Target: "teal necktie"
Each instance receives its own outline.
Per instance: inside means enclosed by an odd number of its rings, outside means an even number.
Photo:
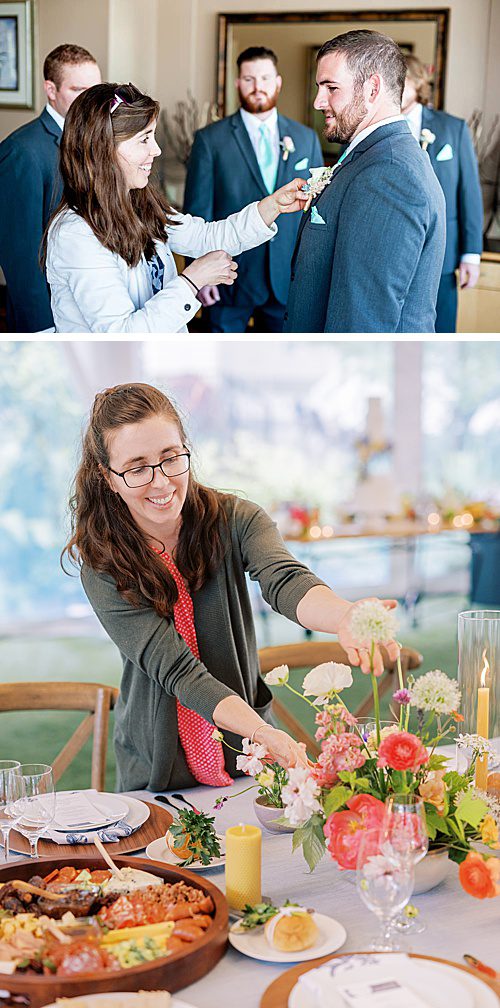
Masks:
[[[266,188],[269,193],[273,193],[275,185],[277,172],[273,147],[271,137],[269,131],[264,124],[259,129],[259,155],[258,159],[261,172]]]

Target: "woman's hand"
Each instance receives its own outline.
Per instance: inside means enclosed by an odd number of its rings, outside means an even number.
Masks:
[[[362,672],[368,675],[371,671],[369,649],[358,642],[354,637],[351,630],[351,618],[356,607],[367,599],[363,599],[353,604],[347,609],[338,625],[337,632],[339,642],[346,650],[349,663],[354,666],[359,666]],[[384,663],[379,647],[375,644],[373,659],[373,670],[376,676],[380,676],[384,670]],[[400,647],[394,639],[382,642],[391,660],[396,660],[400,652]],[[394,609],[397,605],[397,600],[382,600],[383,606],[388,609]]]
[[[300,178],[296,178],[282,187],[258,203],[258,209],[263,219],[269,227],[281,213],[292,213],[303,209],[308,197],[306,193],[302,194],[301,190],[306,183],[304,179]]]
[[[189,266],[184,269],[182,274],[194,283],[198,290],[206,286],[214,286],[220,284],[232,285],[236,281],[238,265],[224,250],[219,250],[208,253],[192,262]]]
[[[265,746],[272,761],[278,762],[282,767],[287,768],[295,766],[307,767],[309,763],[306,752],[306,746],[302,743],[298,743],[285,732],[263,723],[254,733],[254,741]]]

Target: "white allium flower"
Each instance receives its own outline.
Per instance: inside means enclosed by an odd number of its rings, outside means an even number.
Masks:
[[[321,811],[321,806],[317,798],[320,792],[319,787],[307,768],[293,767],[288,770],[289,779],[282,789],[282,798],[285,816],[292,826],[298,827],[304,824],[310,818],[313,813]]]
[[[264,767],[263,759],[268,755],[266,747],[257,743],[250,743],[250,739],[246,738],[242,742],[243,754],[237,756],[236,763],[236,768],[251,776],[255,776],[263,771]]]
[[[265,683],[270,686],[275,685],[281,686],[287,683],[289,678],[289,666],[285,664],[274,668],[267,673],[264,677]]]
[[[350,666],[341,663],[327,662],[314,667],[305,677],[302,686],[305,696],[314,696],[320,705],[327,703],[331,693],[336,693],[352,685],[353,679]]]
[[[480,756],[487,755],[497,758],[498,754],[492,743],[477,734],[459,734],[455,740],[458,747],[471,749],[474,752]]]
[[[377,599],[368,599],[355,605],[350,621],[351,632],[358,646],[369,646],[373,643],[385,643],[394,638],[397,627],[397,621],[393,611],[388,609]]]
[[[416,679],[411,688],[411,705],[422,710],[432,711],[437,714],[448,714],[459,709],[461,693],[457,683],[440,670],[436,669],[431,671]]]

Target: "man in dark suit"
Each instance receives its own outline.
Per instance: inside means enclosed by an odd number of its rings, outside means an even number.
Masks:
[[[430,83],[426,68],[416,56],[406,55],[407,72],[402,101],[402,111],[415,138],[427,152],[433,169],[443,189],[446,205],[446,248],[437,301],[436,333],[451,333],[456,331],[457,309],[457,269],[461,288],[473,288],[479,279],[482,246],[483,208],[477,160],[468,128],[464,120],[429,107]]]
[[[101,82],[101,76],[94,57],[80,46],[65,44],[57,47],[45,59],[43,71],[47,104],[39,117],[16,130],[0,144],[0,262],[7,284],[7,326],[11,332],[36,332],[53,326],[49,290],[39,263],[40,246],[46,225],[61,196],[61,183],[59,173],[59,147],[65,116],[72,102],[86,88]]]
[[[237,61],[239,74],[236,83],[241,107],[238,112],[206,127],[196,133],[188,167],[183,211],[210,220],[221,219],[266,196],[295,177],[307,178],[311,167],[323,165],[323,160],[318,137],[313,130],[277,113],[276,107],[282,81],[277,71],[277,58],[272,51],[263,47],[251,47],[240,54]],[[300,219],[300,213],[280,217],[277,235],[269,242],[238,256],[238,279],[231,288],[206,287],[200,291],[210,332],[243,332],[252,314],[256,332],[281,332],[290,279],[290,264]]]
[[[433,332],[437,294],[445,244],[445,210],[443,194],[425,153],[417,146],[400,111],[406,68],[402,52],[393,40],[376,32],[360,30],[346,33],[326,42],[318,52],[316,108],[324,113],[326,139],[348,145],[331,176],[316,199],[318,188],[313,189],[311,210],[303,215],[292,266],[291,286],[284,327],[286,332]]]

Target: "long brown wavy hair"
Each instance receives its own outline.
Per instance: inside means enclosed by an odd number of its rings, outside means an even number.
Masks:
[[[103,83],[87,89],[73,102],[66,116],[60,151],[60,168],[63,184],[63,196],[50,220],[43,239],[41,261],[45,265],[48,228],[64,209],[72,209],[86,221],[102,245],[125,260],[130,267],[137,266],[143,254],[150,260],[154,252],[154,240],[166,241],[165,225],[177,223],[171,216],[174,212],[160,192],[150,183],[143,189],[128,190],[116,154],[117,145],[144,130],[158,117],[160,107],[156,101],[141,92],[132,84]],[[111,111],[116,95],[123,100]]]
[[[102,471],[109,470],[108,438],[111,433],[126,424],[138,423],[151,416],[161,416],[177,424],[183,445],[187,440],[180,417],[172,402],[159,390],[147,384],[135,383],[116,386],[96,395],[87,429],[83,437],[82,456],[75,478],[70,504],[72,535],[61,555],[62,564],[66,554],[77,567],[84,563],[97,572],[111,574],[122,596],[136,608],[148,603],[161,615],[171,619],[178,592],[174,580],[164,563],[148,543],[121,497],[112,491]],[[176,565],[192,591],[198,590],[220,565],[227,547],[227,520],[224,505],[225,496],[197,482],[190,471],[186,498],[182,512],[182,522],[175,557]]]

